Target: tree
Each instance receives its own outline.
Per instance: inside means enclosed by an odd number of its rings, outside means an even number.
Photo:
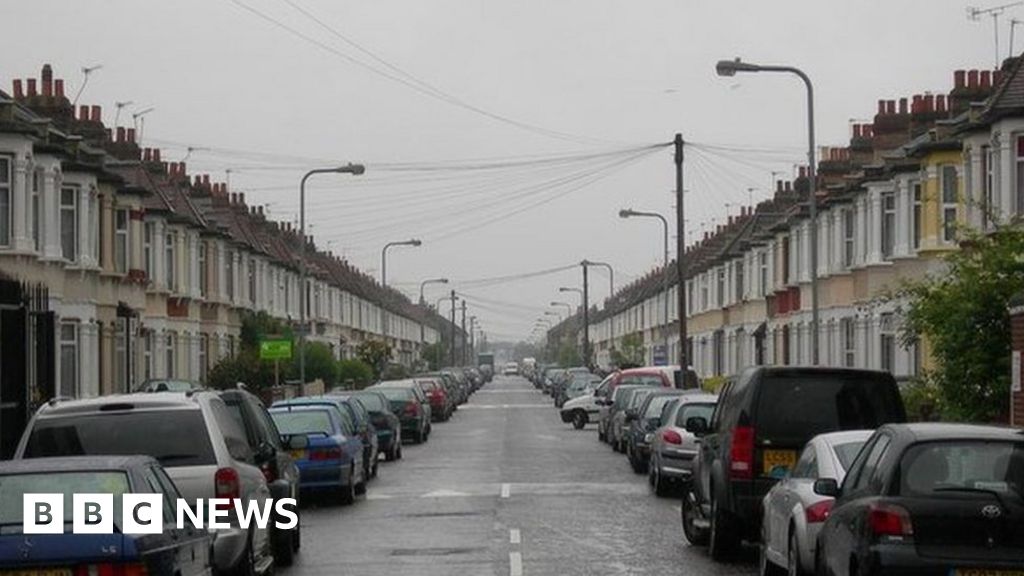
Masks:
[[[905,346],[923,336],[930,346],[937,366],[923,377],[938,390],[940,409],[945,417],[959,420],[984,422],[1005,421],[1007,416],[1010,373],[1010,326],[1008,309],[1012,297],[1024,290],[1024,228],[1001,227],[993,232],[982,234],[968,231],[961,250],[952,253],[945,258],[948,268],[944,274],[905,284],[896,294],[910,301],[901,337]]]
[[[427,362],[430,371],[437,371],[443,363],[445,354],[445,348],[442,342],[435,342],[437,343],[428,344],[423,347],[421,354],[422,359]]]
[[[246,349],[241,351],[233,357],[226,357],[211,368],[207,376],[207,385],[216,389],[225,389],[234,388],[239,381],[255,389],[272,386],[274,382],[274,372],[273,363],[260,360],[256,351]]]
[[[575,339],[571,338],[566,338],[561,341],[558,350],[557,361],[560,366],[568,367],[578,365],[582,359],[577,347]]]
[[[244,314],[241,320],[240,336],[241,348],[259,350],[260,342],[268,336],[277,336],[287,339],[293,339],[293,334],[291,328],[281,320],[274,318],[264,311],[255,313],[249,312]]]
[[[620,349],[612,350],[613,361],[618,368],[623,369],[641,366],[643,365],[643,336],[639,333],[634,333],[623,336]]]
[[[373,369],[367,364],[359,359],[349,359],[338,362],[338,381],[343,385],[349,385],[349,382],[356,389],[360,389],[365,387],[372,383],[374,379]]]
[[[338,380],[338,364],[330,347],[322,342],[306,342],[306,381],[313,381],[319,379],[328,387],[335,385]],[[299,351],[297,347],[289,363],[287,372],[289,379],[300,379],[300,368]]]
[[[379,378],[387,364],[391,356],[391,351],[390,346],[381,341],[373,340],[367,340],[358,345],[356,351],[358,358],[367,364],[373,369],[374,377]]]

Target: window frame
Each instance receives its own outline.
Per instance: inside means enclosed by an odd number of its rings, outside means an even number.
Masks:
[[[61,258],[70,263],[78,262],[81,254],[80,237],[80,224],[79,220],[81,207],[80,198],[80,186],[73,184],[63,184],[60,188],[58,205],[61,247]],[[70,237],[68,230],[68,223],[64,221],[66,214],[70,214]],[[69,194],[72,200],[70,204],[65,203],[65,194]]]
[[[58,341],[58,346],[60,373],[58,396],[71,397],[77,397],[81,386],[81,322],[76,319],[62,319],[59,326]],[[64,354],[66,348],[70,348],[72,353],[70,357],[73,370],[67,370]],[[65,329],[71,329],[69,338]]]
[[[115,272],[123,274],[128,274],[130,263],[130,211],[126,208],[115,208],[113,221],[114,237],[113,255],[114,257],[114,268]],[[123,217],[123,228],[121,227],[122,221]]]
[[[956,229],[958,213],[959,179],[959,174],[954,164],[941,164],[939,168],[939,197],[941,206],[939,215],[940,221],[940,228],[943,242],[950,243],[956,241]]]
[[[13,243],[13,227],[14,221],[13,217],[14,191],[14,155],[0,155],[0,166],[6,166],[6,168],[0,168],[0,247],[11,247]]]
[[[177,284],[176,271],[177,273],[176,258],[177,231],[168,229],[163,236],[165,241],[164,250],[164,256],[165,260],[164,264],[165,286],[169,292],[176,292]]]
[[[880,206],[881,210],[880,219],[880,235],[881,253],[883,258],[888,259],[894,255],[896,243],[897,213],[897,208],[896,195],[894,191],[888,191],[880,194]]]

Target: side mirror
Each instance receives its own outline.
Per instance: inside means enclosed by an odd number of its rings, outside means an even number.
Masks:
[[[282,435],[282,442],[287,449],[292,450],[299,450],[307,448],[309,444],[309,440],[307,436],[302,434],[297,434],[295,435]]]
[[[695,416],[696,417],[691,417],[686,420],[685,427],[686,431],[696,436],[702,436],[706,434],[709,428],[707,420],[703,417]]]
[[[276,455],[276,450],[274,446],[268,442],[264,442],[259,445],[254,454],[255,458],[258,462],[265,462],[270,460]]]
[[[837,498],[840,492],[840,488],[837,480],[832,478],[824,478],[816,480],[813,486],[814,493],[823,496]]]

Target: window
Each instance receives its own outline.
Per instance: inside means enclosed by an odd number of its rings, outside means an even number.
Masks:
[[[127,273],[129,264],[128,260],[129,240],[129,217],[128,210],[124,209],[119,209],[114,212],[115,227],[114,232],[114,257],[115,271],[119,273]]]
[[[114,348],[115,353],[114,362],[115,364],[114,369],[116,389],[121,392],[125,393],[129,391],[129,371],[127,355],[128,319],[124,317],[118,317],[115,323]]]
[[[842,349],[842,356],[843,366],[848,367],[854,367],[856,354],[856,341],[855,320],[852,316],[840,319],[840,337]]]
[[[940,168],[940,183],[942,195],[942,204],[941,221],[944,241],[949,242],[955,240],[957,211],[958,181],[956,167],[952,165],[945,165]]]
[[[888,192],[881,195],[881,207],[882,211],[881,220],[881,247],[883,257],[890,258],[893,254],[895,245],[896,211],[896,200],[895,193]]]
[[[922,233],[921,220],[922,222],[922,195],[920,182],[913,182],[912,186],[913,202],[913,211],[912,215],[913,221],[913,234],[912,243],[915,250],[920,248]]]
[[[706,311],[709,307],[709,296],[708,279],[706,274],[702,275],[701,282],[701,310]]]
[[[853,491],[859,491],[868,488],[881,460],[884,456],[892,440],[887,436],[881,436],[877,440],[868,454],[857,476],[851,486]]]
[[[208,292],[208,273],[207,268],[208,246],[207,242],[201,241],[199,245],[198,257],[199,279],[199,283],[200,295],[205,298]]]
[[[848,208],[843,210],[842,216],[843,250],[842,264],[844,269],[848,269],[852,267],[854,263],[855,247],[855,212],[853,208]]]
[[[204,333],[205,334],[200,334],[199,349],[199,354],[198,358],[199,362],[199,378],[201,382],[205,383],[207,379],[208,373],[209,343],[209,335]]]
[[[895,372],[896,339],[894,325],[894,315],[891,313],[885,313],[880,315],[880,351],[881,369],[891,373]]]
[[[62,257],[66,260],[72,262],[77,261],[78,253],[78,228],[79,192],[76,187],[62,187],[60,197],[60,216]]]
[[[7,156],[0,156],[0,246],[10,246],[11,242],[12,216],[12,204],[13,188],[11,164],[11,157]]]
[[[726,271],[724,266],[718,268],[717,277],[716,303],[716,307],[721,307],[725,305],[726,299]]]
[[[175,274],[176,268],[175,255],[175,251],[177,240],[177,233],[173,231],[168,231],[165,237],[165,284],[168,290],[172,292],[176,290],[176,278]]]
[[[150,330],[147,330],[144,335],[143,346],[144,379],[148,380],[153,378],[155,373],[154,366],[154,358],[155,336],[154,332]]]
[[[784,286],[789,284],[790,274],[790,238],[787,236],[782,239],[781,249],[782,269],[782,285]]]
[[[694,294],[694,281],[692,280],[687,283],[687,311],[688,315],[692,315],[694,310],[695,305]]]
[[[225,263],[225,280],[227,297],[230,302],[234,302],[235,268],[235,257],[234,252],[229,250],[226,254]]]
[[[758,255],[759,262],[760,286],[760,294],[765,297],[769,293],[768,276],[768,254],[766,250]]]
[[[175,368],[176,362],[176,357],[177,335],[173,331],[168,331],[165,336],[165,377],[169,379],[174,378],[176,374]]]
[[[41,190],[43,177],[42,170],[37,169],[33,172],[32,179],[30,215],[32,226],[32,235],[34,248],[38,253],[42,248],[42,224],[41,201]]]
[[[78,391],[79,377],[79,321],[68,320],[60,323],[60,388],[58,396],[65,397],[75,397]]]
[[[155,235],[155,224],[147,221],[144,225],[143,252],[143,263],[146,276],[148,280],[152,280],[155,270],[155,256],[153,246]]]
[[[993,161],[997,160],[992,154],[991,146],[986,145],[981,147],[980,153],[981,173],[981,192],[980,197],[983,227],[988,227],[992,220],[991,216],[994,208],[993,195],[995,179]]]
[[[1016,178],[1016,187],[1015,191],[1016,211],[1018,215],[1024,215],[1024,136],[1018,136],[1016,139],[1016,154],[1015,158]]]
[[[735,282],[734,286],[735,292],[735,302],[738,303],[742,302],[744,298],[744,261],[739,261],[734,264],[735,274]]]
[[[252,259],[249,259],[247,268],[248,278],[248,299],[249,303],[255,305],[256,299],[256,261]]]

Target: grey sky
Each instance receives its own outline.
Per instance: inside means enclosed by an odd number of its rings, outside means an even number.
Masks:
[[[580,190],[530,188],[617,161],[621,156],[553,167],[524,166],[497,172],[395,172],[393,164],[597,151],[667,141],[679,130],[691,141],[771,150],[726,158],[697,154],[687,165],[689,227],[726,215],[728,203],[766,197],[773,169],[790,173],[804,143],[803,92],[797,80],[783,76],[715,77],[714,62],[727,57],[800,66],[812,76],[817,88],[818,143],[842,145],[849,136],[849,119],[871,120],[877,99],[950,90],[953,69],[993,67],[992,21],[969,22],[962,2],[939,0],[800,1],[578,0],[385,0],[377,1],[291,0],[378,56],[473,106],[546,129],[592,137],[609,143],[580,144],[538,135],[423,95],[299,39],[227,0],[76,0],[5,3],[0,20],[0,71],[4,91],[14,77],[37,76],[43,63],[50,62],[72,95],[81,83],[80,67],[100,63],[80,103],[104,105],[104,121],[113,124],[115,101],[135,101],[134,109],[157,107],[146,119],[144,145],[161,146],[167,159],[185,158],[187,144],[198,148],[188,158],[190,173],[207,172],[220,181],[230,167],[232,190],[245,191],[249,204],[268,204],[273,218],[295,219],[300,168],[316,158],[366,162],[369,172],[362,178],[323,176],[310,189],[308,218],[318,242],[378,275],[383,242],[419,236],[424,247],[389,252],[389,280],[413,294],[420,279],[440,275],[467,280],[552,268],[588,258],[613,263],[619,286],[661,261],[661,230],[656,221],[618,219],[622,206],[671,213],[673,177],[670,149],[661,150]],[[472,309],[493,337],[524,337],[540,313],[526,310],[572,294],[557,295],[558,285],[579,285],[580,273],[576,270],[512,284],[462,288],[471,295],[520,307]],[[386,70],[280,0],[237,0],[339,51]],[[505,220],[438,240],[482,220],[523,210]],[[1000,32],[1005,57],[1009,17],[1024,14],[1015,8],[1005,14]],[[605,297],[607,280],[595,270],[595,297]],[[431,302],[443,293],[436,285],[427,294]],[[224,150],[267,153],[259,157]],[[120,123],[131,124],[130,107]]]

